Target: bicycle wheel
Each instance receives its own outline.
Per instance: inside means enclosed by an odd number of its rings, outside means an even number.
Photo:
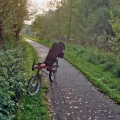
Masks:
[[[34,76],[30,78],[28,82],[27,91],[28,89],[28,94],[32,96],[32,95],[36,94],[39,90],[41,85],[41,79],[36,76]]]
[[[54,72],[52,71],[49,72],[49,78],[52,83],[56,78],[57,70],[58,66],[58,62],[56,61],[53,65],[52,70],[53,68]]]

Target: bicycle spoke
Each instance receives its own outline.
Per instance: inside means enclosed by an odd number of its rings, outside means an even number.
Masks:
[[[30,95],[34,95],[35,94],[39,91],[40,87],[40,84],[41,82],[37,76],[34,76],[29,80],[28,85],[28,92]]]

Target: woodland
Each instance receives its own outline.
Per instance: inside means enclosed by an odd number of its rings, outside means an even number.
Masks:
[[[120,29],[120,1],[118,0],[63,0],[59,2],[55,0],[48,3],[49,11],[47,11],[43,10],[43,14],[36,16],[35,20],[32,24],[32,28],[31,28],[35,35],[41,39],[43,38],[50,39],[56,39],[62,41],[70,42],[79,44],[84,45],[93,45],[100,49],[107,51],[116,52],[119,50],[120,34],[119,35]]]

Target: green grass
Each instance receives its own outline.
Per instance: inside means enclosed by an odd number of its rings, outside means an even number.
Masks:
[[[95,48],[83,47],[79,45],[71,44],[66,44],[65,57],[65,59],[75,66],[78,70],[79,70],[88,78],[91,83],[99,89],[99,91],[104,92],[102,93],[106,94],[111,98],[117,103],[120,103],[120,68],[120,60],[119,62],[120,55],[115,55],[111,53],[106,53],[102,52]],[[52,43],[53,42],[43,40],[33,39],[32,39],[48,47],[51,47]]]
[[[75,52],[70,52],[70,51],[66,49],[65,58],[67,60],[72,64],[86,76],[92,84],[93,83],[98,89],[99,87],[99,90],[103,92],[112,98],[114,101],[119,103],[120,101],[120,78],[116,78],[111,72],[107,71],[103,71],[103,69],[101,65],[96,65],[91,63],[87,61],[83,58],[80,56],[76,56]],[[69,47],[65,47],[70,49],[70,45]]]
[[[39,93],[34,96],[30,96],[25,92],[24,96],[21,98],[19,102],[23,105],[17,110],[15,120],[49,120],[50,118],[49,119],[49,114],[46,101],[45,100],[45,95],[47,91],[47,89],[43,82],[42,84],[42,88],[41,88]],[[27,82],[31,76],[35,74],[35,72],[32,72],[31,68],[33,60],[31,60],[35,58],[37,61],[38,59],[38,57],[36,52],[33,48],[32,46],[27,43],[26,44],[26,51],[25,49],[26,59],[25,63],[26,71],[26,84]]]

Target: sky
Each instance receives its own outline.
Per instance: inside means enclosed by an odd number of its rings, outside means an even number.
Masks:
[[[51,1],[49,0],[31,0],[32,3],[35,4],[36,7],[36,4],[39,9],[37,14],[42,13],[44,12],[40,9],[48,10],[47,9],[47,2]],[[33,17],[33,19],[29,21],[25,21],[26,24],[31,24],[34,19]]]
[[[48,10],[47,6],[47,2],[52,1],[50,0],[31,0],[33,4],[35,4],[39,7],[39,11],[38,13],[41,12],[39,13],[44,12],[40,10],[41,9]]]
[[[33,4],[37,5],[39,7],[38,14],[42,14],[43,12],[43,10],[41,9],[48,10],[47,7],[47,2],[51,1],[49,0],[31,0]],[[25,21],[26,24],[31,24],[31,23],[34,19],[30,21]]]
[[[39,6],[39,7],[45,9],[43,10],[48,10],[47,6],[47,2],[52,1],[53,0],[31,0],[31,1]],[[60,1],[62,0],[58,0],[56,1]]]
[[[41,7],[45,6],[46,8],[47,6],[46,7],[47,2],[51,1],[49,0],[32,0],[33,2],[34,3],[40,6]]]
[[[50,0],[32,0],[35,2],[40,4],[41,3],[45,3],[49,1]]]

